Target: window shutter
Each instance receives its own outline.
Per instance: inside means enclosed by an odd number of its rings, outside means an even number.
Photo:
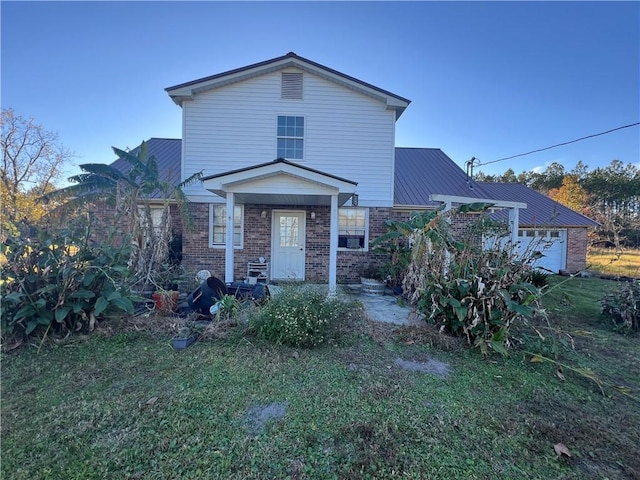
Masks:
[[[303,73],[282,73],[281,91],[281,95],[282,99],[293,99],[302,100],[303,96]]]

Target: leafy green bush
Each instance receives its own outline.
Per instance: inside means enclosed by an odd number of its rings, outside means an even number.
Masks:
[[[510,242],[496,241],[493,248],[483,247],[480,240],[486,232],[495,236],[498,231],[495,225],[480,216],[476,225],[468,225],[465,241],[457,241],[454,236],[455,215],[486,211],[490,204],[470,204],[446,212],[439,210],[412,214],[408,221],[394,229],[414,239],[411,261],[404,279],[403,288],[427,320],[439,326],[442,330],[452,334],[466,337],[468,343],[477,347],[485,354],[490,348],[504,355],[511,344],[510,330],[513,323],[522,317],[531,317],[534,312],[534,305],[540,295],[539,289],[529,282],[531,258],[523,258],[517,254]]]
[[[636,332],[640,331],[640,281],[622,282],[619,288],[612,293],[605,295],[601,301],[602,306],[601,310],[603,314],[610,318],[613,323],[616,330],[624,332]]]
[[[130,255],[128,244],[118,247],[89,244],[88,235],[78,237],[69,231],[51,235],[42,229],[34,239],[8,238],[0,247],[0,257],[3,263],[0,280],[2,291],[0,331],[3,336],[10,334],[29,336],[44,330],[46,334],[52,331],[87,331],[93,329],[97,318],[112,309],[128,312],[133,312],[132,295],[124,288],[123,284],[128,275],[127,261]]]
[[[336,299],[328,298],[326,294],[311,287],[302,285],[284,287],[283,291],[272,297],[270,301],[254,317],[251,321],[259,336],[275,343],[296,347],[312,347],[317,346],[328,340],[335,331],[337,320],[343,316],[345,304]]]
[[[521,264],[512,260],[506,252],[479,251],[472,255],[467,252],[453,250],[448,275],[444,275],[437,270],[430,270],[426,275],[429,280],[422,290],[417,305],[418,310],[425,314],[429,320],[452,334],[465,336],[469,344],[479,347],[483,353],[487,353],[487,346],[504,355],[511,343],[510,330],[514,322],[523,316],[530,318],[533,314],[533,304],[539,296],[539,290],[533,285],[525,281],[526,276]]]

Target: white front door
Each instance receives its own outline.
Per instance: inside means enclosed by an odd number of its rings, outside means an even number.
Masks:
[[[304,280],[305,276],[305,224],[306,212],[302,211],[274,211],[272,230],[272,253],[271,278],[276,279]]]

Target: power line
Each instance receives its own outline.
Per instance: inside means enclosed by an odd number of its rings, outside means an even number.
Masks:
[[[511,156],[477,164],[475,166],[482,166],[491,164],[511,159],[528,155],[539,152],[566,145],[578,142],[587,139],[611,133],[615,131],[635,126],[640,125],[640,121],[635,123],[626,125],[615,128],[602,132],[590,135],[573,140],[565,142],[560,143],[550,146]]]

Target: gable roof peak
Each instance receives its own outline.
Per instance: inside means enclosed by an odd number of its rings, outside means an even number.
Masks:
[[[291,51],[283,56],[227,71],[221,73],[165,88],[165,90],[176,104],[180,106],[186,100],[191,100],[199,93],[249,79],[253,77],[277,71],[292,66],[376,99],[385,103],[388,109],[397,110],[397,120],[412,101],[383,89],[298,55]]]

